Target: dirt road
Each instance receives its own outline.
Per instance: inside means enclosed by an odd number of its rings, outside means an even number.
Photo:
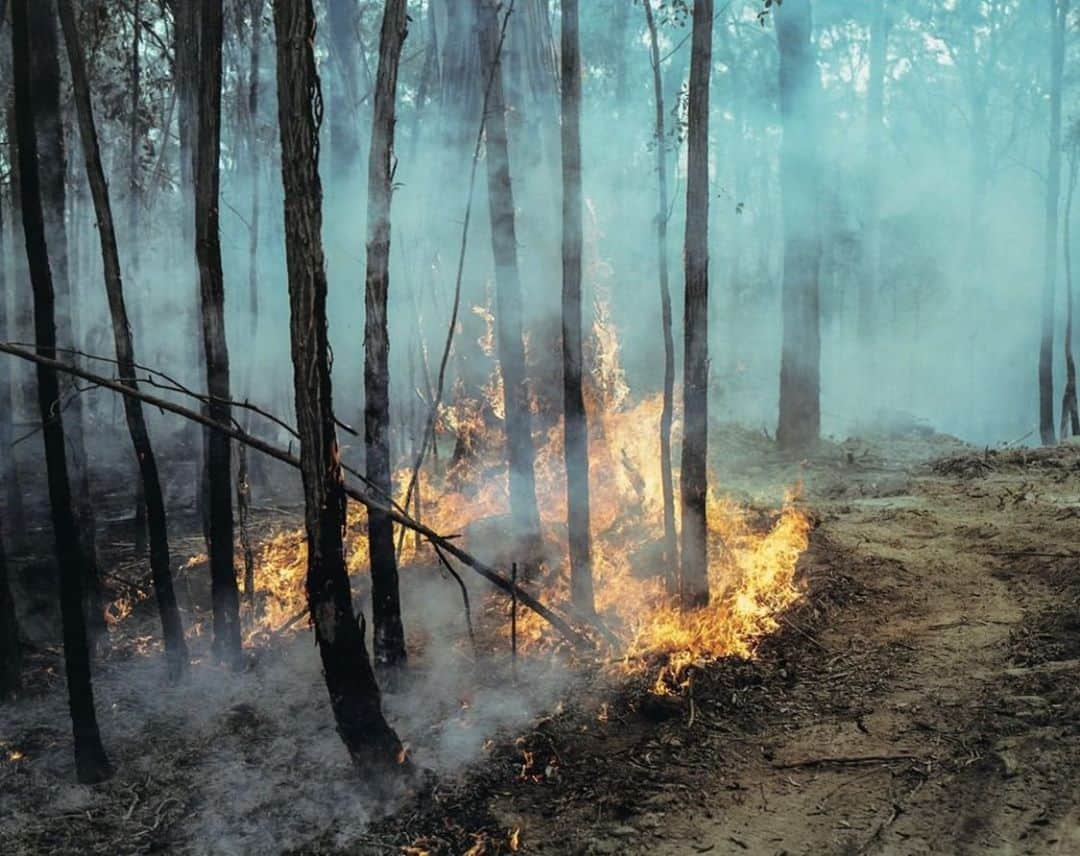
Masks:
[[[598,709],[599,697],[578,699],[578,710],[550,718],[459,784],[440,787],[434,806],[404,812],[382,824],[376,838],[449,852],[473,839],[489,852],[509,851],[514,829],[524,852],[579,853],[845,854],[1080,853],[1080,479],[1080,447],[1055,450],[960,456],[943,462],[840,473],[830,464],[808,474],[808,502],[820,521],[803,568],[811,593],[755,664],[726,664],[697,676],[691,701],[659,706],[634,693]],[[546,776],[521,765],[524,752]]]

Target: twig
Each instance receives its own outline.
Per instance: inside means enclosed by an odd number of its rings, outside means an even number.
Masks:
[[[919,756],[904,753],[888,755],[848,756],[815,758],[783,763],[773,763],[773,769],[794,769],[830,765],[855,765],[879,763],[887,763],[897,761],[915,761],[920,760]]]

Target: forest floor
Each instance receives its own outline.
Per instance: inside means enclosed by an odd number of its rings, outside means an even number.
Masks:
[[[715,454],[725,486],[750,501],[761,484],[786,485],[800,479],[815,528],[799,569],[807,594],[783,619],[781,632],[763,642],[754,661],[728,659],[697,669],[682,697],[651,695],[649,675],[567,680],[539,691],[527,672],[519,692],[531,702],[508,705],[506,693],[471,694],[473,709],[499,708],[461,747],[451,728],[440,730],[433,774],[380,817],[357,795],[324,708],[310,645],[301,639],[282,655],[283,664],[254,666],[254,676],[224,681],[220,676],[146,699],[130,663],[97,678],[105,731],[122,772],[109,784],[86,790],[71,784],[61,681],[48,679],[12,713],[0,710],[0,848],[5,853],[154,851],[449,854],[542,853],[765,854],[1080,853],[1080,444],[1045,450],[981,451],[917,432],[904,437],[826,445],[820,454],[795,464],[778,459],[767,445],[720,437]],[[395,720],[418,716],[408,699],[387,696]],[[409,722],[410,735],[434,729],[435,710],[426,725]],[[431,685],[456,708],[455,687]],[[275,688],[253,700],[256,681]],[[322,789],[298,792],[297,780]],[[269,842],[255,830],[273,828]]]

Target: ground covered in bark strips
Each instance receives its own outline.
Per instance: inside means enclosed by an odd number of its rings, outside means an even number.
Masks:
[[[235,677],[198,663],[187,686],[152,694],[147,657],[114,655],[98,678],[103,729],[121,773],[109,784],[87,789],[72,785],[61,688],[47,650],[37,655],[31,695],[0,716],[0,850],[12,853],[92,852],[497,854],[502,853],[813,854],[1078,853],[1080,840],[1080,446],[987,452],[918,430],[872,441],[825,444],[817,455],[796,463],[778,457],[765,437],[733,430],[717,433],[714,453],[725,487],[745,502],[769,505],[785,486],[801,479],[816,526],[799,570],[808,592],[752,661],[726,660],[695,669],[682,695],[659,697],[650,692],[655,674],[598,677],[588,664],[560,672],[524,670],[515,689],[504,670],[451,667],[435,643],[424,654],[435,663],[411,686],[388,694],[388,709],[430,774],[391,805],[377,807],[342,759],[306,636],[256,652],[249,672]],[[460,633],[460,613],[451,600],[442,618],[448,635]]]

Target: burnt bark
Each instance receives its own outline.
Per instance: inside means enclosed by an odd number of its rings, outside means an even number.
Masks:
[[[221,2],[203,0],[201,11],[198,89],[199,111],[197,153],[195,174],[196,254],[199,269],[202,333],[208,394],[213,398],[208,410],[214,421],[227,422],[231,419],[229,354],[226,340],[224,312],[224,287],[219,228],[221,103],[223,22]],[[227,438],[215,432],[206,437],[206,465],[209,472],[209,552],[213,608],[214,650],[218,658],[235,666],[240,665],[241,649],[238,589],[234,564],[234,525],[231,486],[231,444]]]
[[[784,238],[784,266],[782,290],[783,333],[781,359],[779,421],[776,440],[782,449],[793,451],[805,450],[817,442],[820,429],[820,360],[819,275],[821,244],[818,222],[820,181],[815,140],[817,71],[811,40],[812,14],[810,1],[785,4],[774,11],[780,59],[780,105],[784,131],[780,169]]]
[[[491,0],[481,2],[481,53],[492,72],[487,126],[487,165],[492,247],[495,262],[497,351],[502,373],[504,400],[504,422],[508,457],[510,506],[515,538],[527,575],[536,571],[541,560],[542,542],[535,484],[535,449],[533,444],[531,408],[526,381],[522,297],[506,120],[506,104],[503,87],[499,46],[500,31],[497,4]]]
[[[15,365],[0,366],[0,477],[4,484],[4,496],[8,526],[16,532],[25,532],[25,522],[22,495],[13,445],[15,414]],[[3,191],[0,189],[0,335],[9,340],[13,338],[8,313],[7,242]]]
[[[654,139],[658,185],[656,222],[658,269],[664,354],[663,398],[660,422],[660,444],[664,531],[664,557],[665,575],[669,593],[674,594],[678,591],[679,561],[675,516],[671,442],[674,402],[675,359],[668,251],[668,210],[669,202],[664,85],[661,70],[658,34],[651,0],[642,0],[649,34],[655,106],[655,122]]]
[[[326,310],[327,285],[322,247],[322,192],[318,169],[318,116],[321,98],[314,56],[315,19],[311,0],[275,0],[273,8],[277,47],[278,106],[281,136],[291,341],[308,548],[307,589],[309,606],[337,728],[355,764],[365,772],[403,771],[401,743],[382,715],[380,693],[365,645],[362,619],[354,615],[344,553],[346,497],[333,411]]]
[[[365,424],[366,476],[383,495],[392,496],[389,432],[389,338],[387,320],[390,242],[390,216],[394,165],[393,156],[398,68],[407,31],[406,0],[386,0],[381,32],[368,175],[368,222],[365,300]],[[371,510],[368,515],[368,532],[372,582],[375,662],[379,665],[396,666],[404,663],[406,659],[392,521],[387,515]]]
[[[120,381],[137,390],[134,344],[126,307],[119,254],[108,188],[101,156],[83,50],[78,30],[76,14],[71,0],[57,0],[70,68],[79,132],[101,245],[106,294],[109,306]],[[188,654],[171,574],[166,512],[160,476],[141,401],[133,397],[124,397],[125,418],[139,469],[148,529],[151,575],[162,624],[168,670],[171,679],[178,679],[187,667]]]
[[[52,3],[38,2],[29,6],[30,72],[32,81],[33,119],[39,153],[39,180],[46,235],[49,242],[53,284],[55,289],[57,341],[62,347],[77,348],[72,315],[73,297],[69,273],[67,234],[65,219],[67,168],[60,100],[61,81],[56,24]],[[81,394],[73,391],[64,391],[71,401],[66,407],[74,504],[86,556],[84,594],[87,619],[92,644],[103,641],[107,635],[95,540],[96,527],[90,499],[89,472],[84,433],[84,420]]]
[[[129,173],[127,207],[127,238],[131,263],[130,270],[134,271],[138,282],[140,258],[139,204],[140,200],[139,171],[139,112],[141,93],[141,0],[134,0],[132,10],[131,78],[129,143]],[[146,487],[144,478],[140,478],[137,483],[134,505],[133,531],[136,554],[142,556],[147,548],[148,531]],[[138,319],[140,302],[136,293],[135,314]]]
[[[709,110],[713,17],[713,0],[697,0],[693,8],[691,65],[689,84],[687,202],[685,242],[685,292],[684,421],[681,467],[682,555],[681,598],[684,608],[706,605],[709,599],[706,496],[707,492],[708,380],[709,370],[708,337],[709,275],[708,227],[709,223]]]
[[[562,0],[561,60],[563,222],[562,251],[562,327],[565,463],[567,475],[568,526],[572,603],[586,616],[595,612],[591,556],[588,432],[582,383],[582,267],[583,233],[581,112],[582,92],[578,0]]]
[[[94,706],[86,618],[83,607],[83,587],[90,569],[73,506],[65,448],[64,415],[60,408],[60,388],[56,372],[40,364],[37,370],[38,398],[56,553],[60,572],[60,601],[68,695],[73,728],[75,761],[78,780],[84,783],[103,782],[113,771],[101,741]],[[30,6],[39,5],[26,0],[11,0],[11,9],[16,123],[23,229],[33,294],[36,351],[47,358],[55,358],[57,344],[55,300],[38,164],[39,154],[34,125],[35,102],[31,66]]]
[[[1062,98],[1065,51],[1065,37],[1070,0],[1048,0],[1051,15],[1050,86],[1050,117],[1045,216],[1044,271],[1041,306],[1041,328],[1038,375],[1039,403],[1039,428],[1041,442],[1045,445],[1055,443],[1053,364],[1054,314],[1057,271],[1061,169]]]

